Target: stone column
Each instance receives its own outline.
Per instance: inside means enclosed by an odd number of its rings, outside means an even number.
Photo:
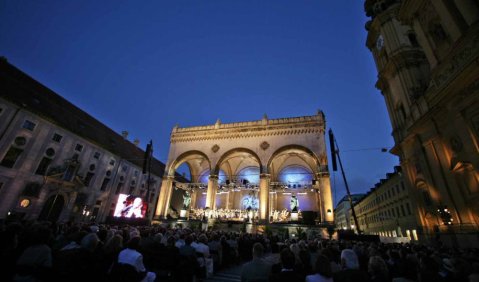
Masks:
[[[323,223],[328,222],[333,222],[334,220],[333,209],[333,202],[331,190],[329,174],[322,174],[317,176],[320,182],[320,192],[321,200],[322,208],[321,206],[323,216],[324,216],[321,220]]]
[[[260,175],[260,189],[259,193],[260,209],[260,220],[263,221],[268,222],[269,220],[269,193],[270,175],[264,173]]]
[[[174,178],[173,176],[167,176],[162,179],[162,182],[159,197],[155,215],[156,218],[161,219],[166,218],[169,206],[171,193],[173,188],[172,186]]]
[[[193,190],[191,193],[191,201],[189,209],[191,210],[193,208],[197,208],[196,205],[198,195],[198,191],[197,190]]]
[[[218,186],[218,176],[216,175],[210,175],[209,177],[207,191],[206,199],[205,208],[207,207],[211,209],[211,210],[215,210],[216,208],[216,193]]]
[[[75,201],[77,196],[77,192],[71,192],[66,195],[68,195],[68,199],[64,199],[68,201],[68,203],[65,203],[65,207],[63,212],[61,214],[59,219],[62,221],[68,221],[71,213],[72,213]],[[106,216],[103,211],[103,213],[99,216],[101,216],[101,221],[105,221],[103,220],[107,217]]]
[[[445,3],[444,0],[440,0],[436,1],[431,1],[431,3],[434,7],[437,13],[441,19],[443,28],[448,32],[451,37],[453,41],[455,41],[460,38],[461,34],[461,31],[459,26],[448,8]]]
[[[228,191],[226,197],[226,202],[225,209],[228,209],[226,210],[230,209],[230,193],[232,192]]]

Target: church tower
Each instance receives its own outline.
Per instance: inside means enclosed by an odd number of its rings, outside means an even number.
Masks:
[[[410,194],[414,200],[413,205],[421,226],[416,227],[422,239],[440,238],[446,244],[460,246],[467,240],[471,240],[470,245],[479,246],[477,235],[479,223],[479,173],[479,67],[478,63],[479,47],[479,3],[473,0],[365,0],[366,15],[372,19],[365,24],[368,34],[366,44],[373,55],[378,73],[377,87],[383,96],[389,113],[395,145],[391,152],[399,156],[402,167],[411,188]]]

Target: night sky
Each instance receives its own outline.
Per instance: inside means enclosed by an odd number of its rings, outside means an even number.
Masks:
[[[154,156],[162,161],[166,161],[171,130],[175,124],[190,126],[213,124],[219,118],[223,123],[258,120],[265,114],[272,118],[314,115],[319,108],[325,112],[328,128],[333,128],[340,147],[344,166],[353,192],[366,192],[398,163],[398,159],[390,154],[368,148],[392,147],[391,127],[383,97],[374,86],[377,76],[372,56],[365,46],[366,32],[363,26],[367,20],[363,10],[363,1],[354,0],[318,1],[249,1],[207,0],[177,1],[33,1],[0,0],[0,55],[19,68],[119,133],[123,130],[130,131],[129,139],[140,138],[143,149],[151,138],[154,143]],[[340,173],[330,175],[338,201],[345,193]]]

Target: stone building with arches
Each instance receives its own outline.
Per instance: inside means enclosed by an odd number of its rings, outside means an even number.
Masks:
[[[171,134],[169,153],[161,186],[155,217],[160,220],[170,217],[173,210],[186,209],[191,213],[194,209],[203,211],[203,215],[227,218],[240,218],[244,211],[254,212],[252,216],[260,222],[290,221],[289,215],[294,208],[292,202],[296,203],[296,208],[307,217],[312,216],[321,223],[330,223],[334,221],[330,179],[327,162],[325,139],[325,117],[319,110],[316,115],[289,118],[269,119],[266,115],[260,120],[254,121],[222,124],[219,119],[214,125],[190,127],[174,127]],[[185,163],[190,172],[191,183],[179,183],[173,179],[177,169]],[[179,198],[187,192],[191,199],[188,207],[182,207]]]

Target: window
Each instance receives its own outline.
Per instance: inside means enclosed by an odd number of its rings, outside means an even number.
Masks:
[[[23,151],[22,149],[14,147],[10,147],[0,164],[2,166],[9,168],[13,168],[13,167]]]
[[[123,183],[122,182],[118,183],[118,184],[115,191],[115,195],[118,195],[122,189],[123,187]]]
[[[79,144],[76,144],[75,149],[75,151],[81,152],[83,149],[83,145]]]
[[[104,178],[100,188],[101,191],[105,191],[110,180],[110,178]]]
[[[48,168],[52,161],[53,160],[47,157],[43,157],[38,166],[35,172],[35,174],[40,175],[46,175]]]
[[[98,159],[100,158],[100,153],[99,152],[95,152],[93,156],[93,158]]]
[[[391,198],[391,192],[392,191],[388,190],[388,199]]]
[[[52,148],[48,148],[45,152],[45,154],[46,156],[51,158],[52,157],[55,155],[55,150]]]
[[[403,216],[407,215],[405,214],[405,210],[403,205],[401,205],[402,216]]]
[[[4,109],[1,107],[0,108],[0,116],[2,114]]]
[[[96,205],[101,205],[102,201],[101,200],[97,200],[96,203]]]
[[[111,159],[109,163],[109,164],[113,166],[114,164],[115,166],[115,160],[113,159]]]
[[[28,120],[25,120],[22,127],[28,130],[33,131],[35,129],[36,125],[36,124]]]
[[[405,187],[403,182],[401,182],[402,191],[405,191]]]
[[[396,210],[397,217],[400,217],[399,207],[397,205]]]
[[[396,193],[399,194],[400,192],[399,187],[400,186],[396,185]]]
[[[396,216],[394,208],[391,209],[393,217],[397,217]]]
[[[130,186],[129,191],[130,196],[132,193],[133,195],[133,192],[135,188],[134,186]]]
[[[20,146],[20,147],[25,145],[27,141],[25,137],[21,136],[17,137],[16,137],[14,141],[15,145]]]
[[[85,186],[89,187],[92,179],[94,175],[95,174],[91,172],[87,172],[87,173],[84,180],[83,181],[83,182]]]
[[[52,138],[52,140],[58,143],[61,142],[61,141],[63,137],[62,135],[55,133]]]
[[[409,203],[406,203],[406,208],[408,215],[411,215],[411,211]]]

